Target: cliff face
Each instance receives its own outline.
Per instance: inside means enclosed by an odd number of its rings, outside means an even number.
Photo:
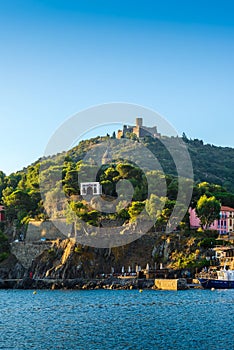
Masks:
[[[65,278],[69,279],[76,278],[93,278],[98,275],[111,273],[111,268],[114,268],[114,272],[121,272],[122,266],[124,266],[126,272],[129,266],[135,270],[136,264],[140,265],[145,268],[146,263],[153,264],[152,249],[153,237],[148,235],[126,246],[109,249],[99,249],[80,245],[69,239],[61,241],[57,240],[52,244],[50,249],[45,251],[33,261],[31,268],[35,278],[41,278],[45,277],[62,279]]]
[[[55,278],[78,278],[83,277],[87,278],[94,277],[99,274],[110,274],[113,267],[115,272],[121,272],[123,265],[125,268],[127,272],[129,265],[131,269],[135,271],[136,265],[141,265],[144,269],[147,263],[153,266],[154,262],[152,251],[157,239],[157,234],[148,234],[130,244],[120,247],[110,249],[99,249],[81,245],[70,239],[59,236],[59,232],[50,221],[45,222],[35,221],[31,221],[28,226],[25,236],[24,241],[11,243],[11,252],[18,260],[28,274],[31,270],[36,278],[42,278],[46,277]]]
[[[148,233],[139,239],[127,245],[110,249],[100,249],[81,245],[70,239],[53,241],[51,246],[34,259],[29,269],[33,274],[34,278],[70,279],[79,278],[94,278],[98,275],[105,274],[110,274],[113,268],[115,273],[121,273],[123,265],[126,273],[131,267],[131,271],[135,271],[136,265],[140,265],[144,269],[148,263],[152,267],[158,267],[162,263],[164,267],[170,263],[174,252],[184,250],[184,254],[188,253],[196,248],[196,242],[189,243],[190,238],[181,239],[180,236],[173,234],[168,237],[155,233]]]
[[[196,232],[195,236],[172,233],[168,236],[161,233],[148,233],[132,243],[119,247],[108,249],[95,248],[82,245],[71,239],[62,239],[60,238],[48,241],[43,241],[39,240],[33,241],[28,230],[26,238],[23,242],[16,242],[11,244],[11,255],[0,264],[0,278],[5,279],[22,278],[31,275],[36,279],[50,278],[51,279],[63,279],[94,278],[98,275],[109,274],[114,270],[115,273],[121,273],[123,265],[126,273],[130,267],[131,271],[135,271],[136,265],[140,266],[144,269],[148,263],[151,268],[155,267],[159,268],[160,265],[177,268],[181,268],[180,262],[203,257],[204,251],[197,249],[198,243],[202,238]],[[35,237],[40,238],[40,233],[38,230]]]

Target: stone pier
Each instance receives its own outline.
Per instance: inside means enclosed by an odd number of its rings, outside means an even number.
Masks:
[[[187,284],[187,283],[186,279],[182,278],[178,279],[155,279],[155,286],[157,289],[166,290],[183,290],[188,289]]]

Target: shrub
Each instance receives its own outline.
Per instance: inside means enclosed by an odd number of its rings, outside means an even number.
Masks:
[[[80,247],[75,247],[74,250],[75,253],[80,254],[82,253],[82,248]]]
[[[198,243],[198,247],[206,248],[210,248],[214,247],[217,243],[215,238],[204,238],[203,240]]]
[[[0,253],[0,262],[1,262],[7,259],[9,255],[9,253],[7,252],[4,252]]]

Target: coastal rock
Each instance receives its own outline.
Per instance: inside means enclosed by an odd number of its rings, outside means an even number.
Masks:
[[[13,254],[10,254],[7,259],[0,263],[0,278],[4,280],[7,279],[19,279],[23,278],[24,275],[26,270],[25,269],[23,266]]]

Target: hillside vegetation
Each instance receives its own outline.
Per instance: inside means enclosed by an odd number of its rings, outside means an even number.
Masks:
[[[109,137],[99,137],[81,142],[68,152],[41,159],[22,170],[7,176],[0,171],[0,203],[5,206],[7,222],[0,229],[0,277],[13,276],[22,277],[25,271],[10,252],[8,241],[18,238],[26,231],[27,224],[30,219],[45,220],[49,218],[64,218],[79,230],[79,219],[91,227],[96,226],[100,227],[110,224],[122,227],[126,224],[133,224],[144,211],[152,220],[152,228],[146,235],[128,245],[110,249],[96,249],[66,240],[65,242],[57,242],[36,259],[30,268],[34,276],[72,278],[85,276],[91,277],[103,272],[108,273],[113,265],[118,272],[123,265],[133,265],[137,262],[144,266],[147,262],[152,266],[162,263],[170,268],[177,269],[196,269],[209,264],[205,258],[209,250],[216,242],[217,232],[198,232],[190,230],[188,212],[181,202],[181,210],[186,214],[176,227],[177,231],[169,235],[164,233],[169,219],[177,201],[178,189],[178,176],[175,164],[168,150],[160,140],[147,137],[142,141],[151,153],[145,157],[138,151],[139,143],[136,137],[130,134],[131,143],[112,144]],[[185,178],[180,179],[182,186],[188,187],[192,186],[193,195],[189,204],[194,208],[199,204],[206,201],[217,206],[215,216],[219,214],[220,203],[234,208],[234,182],[233,171],[234,149],[204,145],[200,140],[188,140],[184,134],[183,139],[188,148],[193,164],[195,183],[192,185],[191,179]],[[101,182],[103,190],[101,208],[98,197],[87,200],[80,195],[79,182],[96,181]],[[115,158],[106,164],[102,164],[102,158],[107,148]],[[174,146],[176,139],[167,137],[166,141],[170,148]],[[159,167],[155,167],[154,157],[158,159]],[[204,218],[205,225],[207,221],[206,214]],[[78,264],[82,269],[77,270]]]
[[[146,207],[148,214],[157,216],[157,229],[162,230],[165,226],[175,204],[178,191],[177,174],[174,162],[165,146],[157,139],[146,137],[141,141],[157,158],[162,168],[151,170],[150,157],[144,160],[143,167],[148,169],[146,173],[136,165],[143,161],[135,150],[138,146],[138,140],[130,144],[122,145],[113,149],[111,143],[107,144],[110,152],[115,152],[115,160],[109,164],[101,165],[101,158],[103,154],[103,142],[110,138],[106,137],[98,137],[80,142],[79,145],[67,152],[46,158],[42,158],[33,164],[22,170],[7,176],[0,171],[0,202],[6,206],[7,221],[19,226],[25,224],[31,218],[46,219],[48,211],[51,215],[66,216],[69,221],[72,212],[89,224],[98,226],[103,219],[131,221]],[[194,208],[198,200],[203,194],[216,197],[222,204],[234,207],[234,179],[233,175],[234,163],[234,149],[218,147],[211,145],[205,145],[199,140],[188,140],[184,134],[183,139],[187,146],[192,160],[195,182],[191,204]],[[104,214],[99,211],[98,203],[92,202],[92,206],[87,204],[80,195],[79,185],[80,179],[91,181],[92,180],[101,182],[107,204],[117,197],[116,185],[121,180],[127,180],[132,184],[133,193],[129,192],[132,202],[127,205],[119,201],[114,213]],[[151,197],[147,199],[147,182],[150,178],[151,186]],[[47,212],[46,214],[41,196],[41,190],[44,194],[44,200],[47,204]],[[84,159],[88,151],[92,153],[91,159]],[[158,206],[164,207],[160,214],[156,211]],[[174,139],[168,137],[167,142],[173,145]],[[188,219],[186,215],[182,226],[188,224]],[[69,207],[64,208],[64,201],[68,201]],[[164,182],[166,186],[166,193],[162,189]],[[43,187],[39,186],[39,174]]]

